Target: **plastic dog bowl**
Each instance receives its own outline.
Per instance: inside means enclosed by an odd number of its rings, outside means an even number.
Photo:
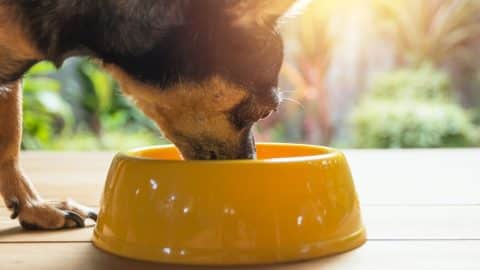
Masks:
[[[177,151],[172,145],[139,149],[117,155],[112,163],[105,188],[98,220],[94,233],[93,243],[102,250],[125,257],[165,263],[207,265],[233,265],[274,263],[309,259],[344,252],[359,246],[365,242],[365,231],[361,221],[359,205],[347,161],[341,152],[329,148],[304,145],[278,144],[258,144],[257,149],[259,160],[243,161],[181,161]]]

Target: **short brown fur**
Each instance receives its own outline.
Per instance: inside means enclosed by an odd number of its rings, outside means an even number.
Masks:
[[[16,16],[17,12],[14,8],[7,5],[1,5],[0,10],[0,80],[4,76],[8,76],[11,74],[18,72],[18,65],[24,62],[28,62],[33,60],[42,59],[42,54],[31,44],[33,44],[26,33],[22,30],[19,20]]]
[[[124,93],[132,97],[139,107],[150,117],[156,121],[166,137],[179,146],[188,147],[186,140],[193,138],[209,138],[225,142],[230,145],[239,145],[236,141],[240,140],[239,133],[232,124],[229,118],[230,111],[247,98],[247,91],[219,77],[214,77],[199,83],[181,83],[166,89],[159,89],[133,79],[127,74],[116,66],[105,66],[119,83]]]

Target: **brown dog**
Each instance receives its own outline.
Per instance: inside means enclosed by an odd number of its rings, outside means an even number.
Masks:
[[[255,122],[269,115],[279,104],[277,81],[283,55],[282,41],[275,30],[277,20],[294,4],[295,0],[99,0],[0,0],[0,192],[9,208],[13,211],[12,218],[18,218],[24,228],[53,229],[82,226],[87,218],[97,219],[95,212],[72,201],[48,202],[41,198],[20,168],[18,159],[22,132],[21,95],[21,77],[26,70],[38,61],[49,60],[59,65],[69,56],[87,56],[99,60],[119,82],[124,92],[135,100],[139,107],[159,125],[167,138],[177,145],[186,159],[238,159],[255,157],[255,149],[251,129]]]

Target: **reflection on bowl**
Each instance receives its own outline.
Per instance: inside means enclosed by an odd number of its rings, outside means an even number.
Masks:
[[[359,205],[347,161],[341,152],[329,148],[304,145],[280,144],[258,144],[257,149],[259,160],[223,161],[182,161],[174,146],[162,146],[139,149],[117,155],[112,163],[106,184],[93,241],[96,246],[111,253],[130,258],[168,263],[213,265],[261,264],[309,259],[343,252],[359,246],[365,242],[365,232],[361,220]]]

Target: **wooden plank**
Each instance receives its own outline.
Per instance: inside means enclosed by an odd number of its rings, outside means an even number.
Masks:
[[[480,182],[478,165],[480,160],[480,149],[468,150],[406,150],[396,151],[356,150],[346,151],[354,174],[361,200],[364,204],[363,214],[370,241],[362,248],[349,253],[320,260],[260,268],[259,269],[464,269],[480,269],[480,214]],[[118,258],[96,250],[89,243],[92,227],[86,229],[54,232],[25,232],[20,230],[15,222],[7,219],[7,210],[0,208],[0,269],[148,269],[211,269],[210,267],[200,268],[180,267],[137,262]],[[88,205],[97,206],[112,153],[23,153],[24,166],[44,197],[59,198],[70,196]]]
[[[367,206],[363,208],[363,217],[368,233],[368,238],[372,240],[382,240],[395,239],[399,240],[412,239],[417,240],[440,239],[448,239],[452,240],[465,239],[476,239],[480,240],[480,213],[480,206],[423,206],[409,207],[387,206],[383,207]],[[13,242],[85,242],[90,241],[93,227],[85,229],[64,231],[44,232],[27,232],[20,229],[17,222],[8,219],[6,210],[0,208],[0,243]]]
[[[380,206],[365,206],[362,213],[364,222],[368,232],[368,238],[374,240],[399,239],[419,239],[423,240],[432,239],[476,239],[480,240],[480,206]]]
[[[52,242],[50,243],[59,242],[90,242],[93,232],[94,223],[91,221],[87,221],[86,227],[81,229],[76,229],[48,231],[27,231],[22,229],[18,223],[18,221],[8,220],[6,215],[2,215],[0,219],[0,244],[5,243],[41,243]],[[0,262],[1,260],[1,253],[0,255]]]
[[[349,150],[345,152],[349,161],[361,201],[366,204],[480,204],[480,149],[440,149],[436,150]]]
[[[292,270],[347,269],[351,270],[380,269],[399,270],[410,269],[441,270],[446,269],[478,270],[480,265],[480,241],[420,241],[416,242],[402,241],[387,241],[385,242],[370,242],[358,249],[344,254],[327,258],[298,263],[258,267],[245,267],[229,268],[219,267],[214,269],[243,269],[276,270]],[[61,243],[57,244],[0,244],[1,263],[2,269],[15,270],[62,270],[67,269],[100,270],[123,269],[134,270],[138,269],[145,270],[153,269],[184,270],[191,269],[202,270],[212,269],[212,267],[198,267],[178,266],[147,263],[124,259],[113,256],[98,250],[88,243],[67,244]]]
[[[430,204],[434,205],[455,204],[480,204],[480,156],[480,149],[452,150],[445,150],[351,150],[345,151],[350,163],[360,198],[363,204],[375,205],[394,204],[406,205],[411,204]],[[23,165],[26,171],[35,184],[42,195],[47,198],[58,198],[71,197],[85,204],[94,206],[98,205],[108,167],[113,153],[63,153],[29,152],[22,154]]]
[[[110,162],[113,156],[113,153],[62,153],[40,152],[24,152],[22,155],[22,165],[28,175],[43,197],[61,199],[69,197],[74,199],[84,204],[92,206],[98,206]],[[1,200],[0,205],[4,206],[3,200]]]

